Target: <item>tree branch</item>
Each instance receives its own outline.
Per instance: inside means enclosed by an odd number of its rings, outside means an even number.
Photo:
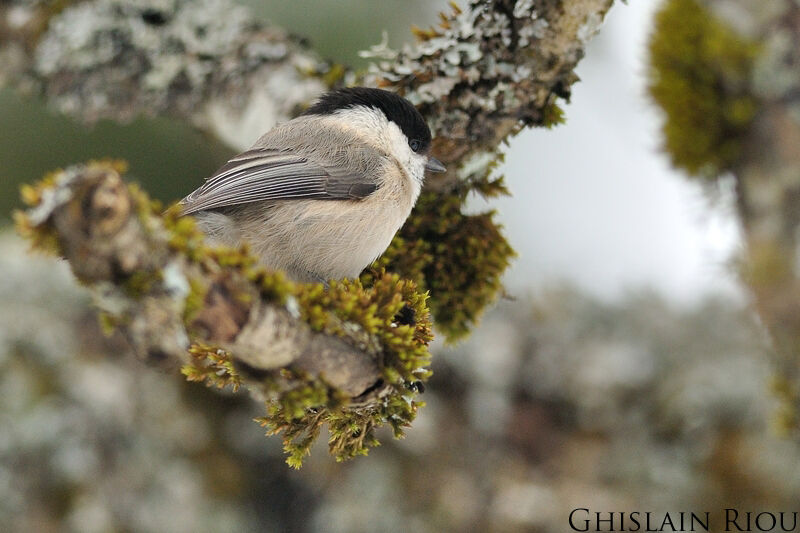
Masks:
[[[374,47],[371,54],[384,58],[371,66],[365,80],[366,84],[394,87],[417,105],[435,132],[433,151],[456,172],[449,172],[430,185],[439,188],[474,179],[484,180],[501,143],[527,126],[554,126],[562,121],[561,111],[555,104],[557,97],[569,99],[571,85],[579,79],[574,71],[588,41],[596,33],[613,0],[576,0],[565,2],[526,0],[472,0],[464,11],[455,8],[452,14],[443,17],[439,28],[415,31],[421,42],[418,47],[398,53]]]
[[[181,0],[174,2],[115,0],[72,1],[66,9],[59,7],[63,2],[19,2],[0,8],[1,71],[9,72],[6,82],[43,96],[53,108],[90,124],[102,118],[126,122],[138,116],[173,115],[209,132],[235,148],[243,149],[278,122],[288,120],[326,88],[325,76],[333,69],[279,27],[255,23],[247,8],[225,0]]]
[[[442,16],[438,29],[416,30],[421,43],[400,53],[379,46],[370,51],[376,61],[365,76],[321,60],[306,46],[277,28],[254,21],[245,8],[227,0],[173,1],[83,0],[56,13],[49,2],[16,2],[0,10],[0,67],[8,69],[8,84],[43,95],[51,106],[88,123],[103,118],[125,121],[139,115],[171,114],[208,131],[237,149],[245,148],[276,123],[292,117],[328,86],[354,83],[392,87],[417,104],[436,135],[434,150],[450,171],[430,179],[413,215],[381,263],[429,291],[438,329],[452,340],[466,335],[487,305],[494,301],[502,287],[500,279],[514,254],[492,214],[464,215],[461,210],[470,190],[488,196],[507,194],[501,178],[491,174],[502,157],[500,145],[525,126],[551,126],[563,120],[555,99],[569,97],[571,84],[578,80],[573,71],[586,43],[600,25],[613,0],[471,0],[466,7]]]
[[[766,12],[759,4],[736,0],[668,0],[656,18],[656,29],[650,45],[652,72],[651,92],[666,112],[665,133],[667,148],[675,164],[701,178],[712,179],[726,174],[735,176],[738,212],[747,247],[741,262],[742,277],[752,292],[756,309],[771,335],[776,353],[775,389],[783,403],[779,418],[782,429],[800,435],[800,277],[800,128],[800,9],[795,2],[776,0]]]
[[[161,218],[137,190],[125,187],[113,165],[96,164],[68,169],[25,193],[32,208],[17,224],[40,246],[57,251],[68,259],[77,277],[90,286],[110,324],[123,329],[141,356],[168,364],[181,363],[188,378],[222,386],[243,384],[270,398],[264,423],[271,432],[282,431],[291,464],[298,466],[325,421],[331,428],[330,450],[340,459],[363,453],[375,443],[373,428],[389,422],[398,436],[415,415],[417,384],[428,376],[430,328],[425,292],[430,290],[438,327],[451,339],[463,335],[500,290],[500,277],[513,253],[490,214],[464,215],[461,209],[470,190],[489,196],[506,193],[501,179],[491,175],[501,142],[527,125],[554,125],[562,120],[555,98],[568,98],[577,61],[611,4],[611,0],[473,0],[463,12],[455,6],[436,29],[418,31],[420,46],[400,52],[372,49],[383,57],[362,80],[348,70],[325,63],[280,30],[254,22],[244,9],[224,0],[176,1],[84,0],[56,13],[49,3],[15,3],[0,9],[0,51],[0,59],[15,57],[6,83],[42,94],[55,107],[86,122],[107,118],[125,121],[139,114],[169,113],[208,130],[240,149],[279,121],[287,119],[330,84],[358,82],[393,87],[416,103],[436,131],[436,155],[449,163],[450,173],[430,185],[404,229],[377,265],[401,274],[406,280],[375,269],[356,281],[333,283],[327,292],[317,285],[298,285],[260,269],[246,251],[206,249],[192,222],[170,213]]]
[[[372,286],[364,288],[360,282],[333,282],[329,290],[317,285],[290,283],[279,273],[265,271],[246,250],[206,249],[193,220],[170,211],[162,217],[143,193],[122,183],[118,163],[93,163],[57,172],[34,187],[25,188],[24,195],[32,209],[17,215],[18,228],[40,248],[60,254],[68,261],[76,277],[91,289],[97,305],[105,312],[105,323],[122,331],[142,358],[168,367],[180,365],[189,379],[237,388],[242,384],[270,401],[265,424],[288,435],[318,431],[317,425],[334,420],[341,425],[339,442],[332,450],[341,459],[366,452],[364,446],[374,444],[371,429],[389,422],[398,433],[414,419],[416,382],[428,378],[430,323],[424,299],[412,284],[387,274],[373,273]],[[286,444],[297,466],[314,439],[307,442]]]

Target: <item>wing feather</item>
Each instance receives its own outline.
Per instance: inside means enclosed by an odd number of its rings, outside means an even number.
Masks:
[[[296,199],[358,199],[366,197],[379,187],[374,177],[345,171],[340,165],[331,164],[326,167],[288,150],[254,149],[235,156],[222,167],[201,186],[182,200],[183,212],[187,214],[228,206],[262,201]]]

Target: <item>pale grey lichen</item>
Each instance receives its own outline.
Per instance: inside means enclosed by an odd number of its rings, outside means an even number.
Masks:
[[[441,28],[421,32],[422,40],[415,46],[406,46],[400,53],[391,53],[384,42],[364,54],[376,59],[365,77],[365,84],[391,85],[419,107],[434,132],[445,135],[448,139],[470,145],[468,152],[496,151],[498,143],[524,126],[549,125],[561,116],[553,109],[555,97],[569,98],[569,86],[578,78],[572,73],[576,63],[582,57],[584,44],[597,30],[612,0],[576,2],[567,9],[560,5],[538,0],[520,0],[516,2],[491,2],[484,0],[472,0],[463,8],[448,16]],[[457,159],[468,155],[459,151]]]
[[[546,30],[549,26],[546,20],[540,20],[536,19],[532,24],[525,26],[519,30],[520,46],[527,46],[532,40],[543,39],[546,35]]]
[[[584,24],[580,28],[578,32],[578,39],[584,47],[598,32],[604,19],[596,13],[592,13],[587,18]]]
[[[358,52],[359,57],[370,59],[378,59],[391,61],[398,55],[397,51],[389,47],[389,37],[388,32],[384,30],[382,33],[382,37],[380,42],[370,47],[369,49]]]
[[[488,151],[484,152],[477,152],[468,157],[462,164],[459,173],[462,179],[468,179],[479,175],[482,173],[496,160],[497,156],[493,152]]]
[[[218,491],[219,475],[209,475],[216,467],[219,474],[229,475],[240,468],[237,461],[228,459],[215,467],[208,462],[191,464],[192,456],[216,457],[232,447],[215,441],[222,434],[203,407],[202,396],[186,397],[173,375],[149,371],[136,361],[120,338],[106,339],[101,335],[84,289],[76,283],[66,263],[25,252],[29,245],[11,233],[0,231],[0,388],[0,518],[6,531],[182,531],[186,532],[257,531],[258,526],[232,497]],[[245,416],[243,410],[226,412],[226,417]],[[270,449],[260,440],[260,449]]]
[[[167,293],[177,300],[183,300],[189,295],[190,289],[190,285],[183,272],[182,265],[178,262],[173,260],[162,269],[163,287]]]
[[[534,0],[518,0],[515,4],[513,10],[513,16],[516,18],[520,18],[524,17],[531,16],[534,9]]]
[[[187,117],[197,125],[209,129],[234,147],[243,148],[278,121],[290,118],[297,109],[326,88],[319,76],[330,68],[283,31],[257,23],[246,8],[225,0],[97,0],[72,6],[53,18],[35,50],[30,76],[58,110],[89,122],[102,118],[128,120],[140,114],[156,115],[166,113]]]
[[[32,21],[35,15],[31,6],[19,5],[10,6],[6,15],[6,21],[10,29],[15,30],[21,29]]]
[[[71,199],[72,197],[71,185],[80,174],[75,168],[71,168],[56,175],[54,186],[43,189],[41,193],[41,199],[40,203],[28,211],[28,219],[33,226],[38,226],[46,221],[56,209]]]

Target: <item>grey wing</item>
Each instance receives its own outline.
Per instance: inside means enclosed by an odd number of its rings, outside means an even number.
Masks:
[[[341,165],[331,164],[325,167],[291,151],[270,149],[254,149],[239,154],[222,167],[199,188],[181,200],[184,215],[227,206],[263,201],[293,199],[362,199],[379,188],[375,177],[344,169]]]

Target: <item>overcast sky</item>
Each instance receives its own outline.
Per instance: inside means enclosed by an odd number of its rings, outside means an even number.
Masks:
[[[558,280],[570,281],[601,297],[614,299],[629,290],[649,285],[678,303],[691,303],[710,292],[738,293],[738,286],[727,263],[739,245],[739,232],[732,214],[731,195],[722,190],[721,198],[711,202],[698,185],[671,168],[665,155],[659,152],[659,113],[648,101],[645,90],[646,45],[652,14],[658,2],[616,3],[599,35],[590,44],[587,55],[577,70],[583,81],[575,85],[571,104],[566,108],[567,124],[551,130],[540,129],[525,131],[512,141],[504,169],[513,197],[490,203],[499,209],[510,239],[520,255],[507,277],[507,286],[517,293]],[[475,201],[473,209],[484,205]]]

